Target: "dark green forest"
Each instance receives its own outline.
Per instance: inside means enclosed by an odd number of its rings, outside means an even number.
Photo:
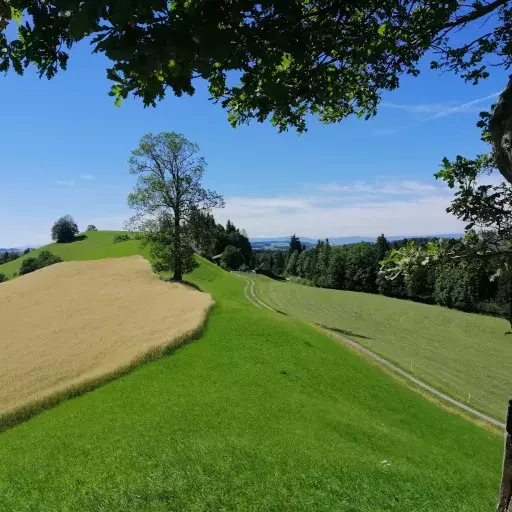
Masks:
[[[253,257],[255,271],[279,278],[287,278],[305,285],[378,294],[450,307],[464,311],[509,317],[510,291],[508,280],[496,274],[496,269],[491,260],[455,258],[450,255],[462,241],[454,239],[437,240],[432,238],[406,239],[390,242],[381,234],[374,243],[364,242],[341,246],[331,246],[328,240],[319,240],[316,247],[304,249],[296,237],[292,237],[289,251],[257,251]],[[407,277],[400,273],[393,279],[383,273],[381,262],[387,259],[393,249],[408,246],[416,247],[420,257]],[[421,258],[422,251],[427,251],[427,246],[434,243],[444,248],[443,255],[437,259]]]

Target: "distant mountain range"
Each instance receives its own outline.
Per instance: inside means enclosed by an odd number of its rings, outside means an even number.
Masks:
[[[15,251],[22,251],[28,248],[29,248],[33,249],[39,247],[36,245],[26,245],[24,246],[8,248],[0,248],[0,253]]]
[[[255,249],[282,249],[289,246],[290,237],[271,237],[263,238],[250,238],[251,246]],[[331,245],[346,245],[361,242],[375,242],[376,237],[366,237],[354,236],[352,237],[328,237],[329,241]],[[427,237],[436,238],[460,238],[464,235],[460,233],[449,233],[447,234],[417,235],[407,235],[387,236],[388,241],[401,240],[405,238],[423,238]],[[316,245],[318,239],[307,237],[300,237],[299,235],[300,240],[308,247]]]

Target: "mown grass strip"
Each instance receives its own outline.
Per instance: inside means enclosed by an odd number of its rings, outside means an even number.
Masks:
[[[312,322],[345,336],[396,365],[413,376],[468,406],[503,422],[506,407],[512,386],[512,346],[506,321],[498,318],[466,313],[449,309],[376,295],[345,291],[313,288],[291,283],[274,281],[264,276],[254,276],[256,296],[275,309],[304,320]]]

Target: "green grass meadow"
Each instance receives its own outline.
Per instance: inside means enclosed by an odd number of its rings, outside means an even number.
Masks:
[[[355,292],[314,288],[292,283],[275,281],[263,276],[252,276],[255,281],[255,294],[275,309],[296,317],[334,329],[396,364],[415,376],[457,399],[503,422],[505,411],[512,388],[512,336],[505,334],[509,329],[508,322],[502,319],[486,316],[466,313],[441,307],[381,296]]]
[[[310,326],[291,317],[256,308],[244,298],[244,281],[201,259],[201,265],[187,279],[214,296],[216,302],[201,337],[168,356],[146,364],[119,379],[43,413],[0,435],[0,512],[163,511],[423,511],[493,511],[499,483],[503,439],[439,408],[343,346]],[[113,256],[111,247],[86,248],[99,234],[78,245],[84,258]]]

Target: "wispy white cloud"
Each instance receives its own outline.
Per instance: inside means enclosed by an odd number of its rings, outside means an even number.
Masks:
[[[501,93],[497,92],[459,105],[438,103],[426,104],[421,103],[413,104],[398,104],[390,102],[382,102],[381,107],[396,109],[417,114],[430,114],[432,118],[442,117],[454,114],[460,112],[465,112],[472,113],[480,111],[480,107],[476,105],[496,97]]]
[[[447,189],[444,185],[439,185],[420,181],[406,180],[383,179],[372,182],[364,181],[345,183],[333,182],[316,186],[318,190],[330,192],[359,193],[364,193],[377,196],[398,195],[406,195],[415,196],[426,193],[445,193]]]
[[[78,180],[74,179],[69,179],[67,180],[56,180],[56,184],[64,186],[69,186],[71,187],[76,185]],[[80,180],[84,180],[88,181],[95,180],[96,178],[93,174],[89,174],[87,173],[85,174],[81,174],[79,177]]]
[[[456,106],[448,108],[446,110],[435,113],[421,121],[426,122],[431,120],[440,118],[452,115],[461,112],[469,112],[474,106],[487,101],[496,97],[500,94],[500,92],[496,92],[491,94]],[[477,111],[481,111],[478,107]]]
[[[416,104],[400,104],[389,102],[381,102],[380,106],[385,108],[389,108],[398,110],[402,110],[410,113],[419,114],[435,114],[445,112],[454,106],[443,104],[424,104],[420,103]]]
[[[463,224],[445,211],[450,201],[448,197],[431,195],[414,200],[399,199],[386,202],[377,202],[371,201],[337,206],[331,203],[326,205],[314,198],[280,197],[272,198],[236,197],[226,198],[226,208],[215,213],[219,221],[225,222],[230,219],[243,228],[253,237],[268,236],[281,236],[296,232],[306,236],[322,238],[332,236],[376,236],[382,232],[391,235],[421,235],[463,231]],[[289,212],[288,206],[292,202],[298,206]]]
[[[428,104],[398,104],[386,102],[381,103],[381,107],[398,109],[417,114],[431,114],[427,116],[405,125],[394,128],[378,129],[373,131],[374,135],[381,136],[390,135],[404,129],[413,127],[427,122],[461,113],[475,113],[480,111],[482,107],[477,107],[478,104],[484,103],[499,96],[500,92],[496,92],[489,95],[464,103],[458,105]]]
[[[415,180],[399,180],[392,177],[382,177],[375,181],[362,181],[342,183],[334,182],[326,184],[310,185],[307,190],[315,192],[300,195],[271,197],[226,197],[226,209],[215,212],[218,220],[225,222],[228,218],[247,230],[250,236],[281,236],[296,232],[306,236],[316,237],[351,236],[376,236],[382,232],[391,235],[420,235],[463,231],[463,224],[445,211],[454,193],[441,183]]]

